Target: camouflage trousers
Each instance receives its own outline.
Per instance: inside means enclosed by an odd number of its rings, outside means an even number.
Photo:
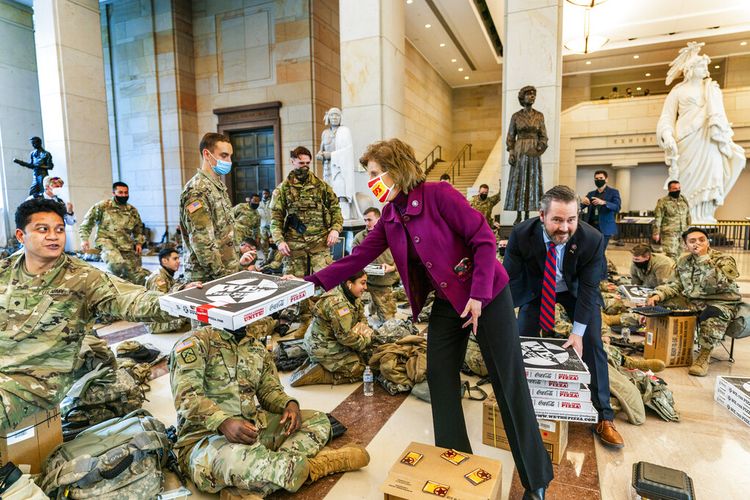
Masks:
[[[336,342],[329,342],[324,345],[317,345],[313,346],[308,343],[306,339],[303,345],[305,349],[310,357],[311,361],[319,363],[324,369],[332,374],[337,380],[350,379],[360,379],[363,375],[366,364],[364,359],[364,355]]]
[[[381,321],[386,321],[395,317],[396,309],[396,302],[394,297],[393,290],[391,286],[372,285],[368,283],[368,289],[371,298],[370,309],[370,314],[377,317]]]
[[[189,331],[191,323],[189,319],[185,318],[182,318],[164,323],[144,323],[150,333],[154,334],[169,333],[180,333]]]
[[[660,236],[660,241],[663,253],[676,262],[680,256],[683,250],[683,243],[680,233],[662,233]]]
[[[619,294],[613,293],[602,293],[604,304],[602,311],[604,314],[611,315],[620,315],[620,324],[624,326],[633,327],[637,328],[640,324],[639,319],[641,318],[637,314],[629,312],[628,308],[623,301]],[[604,321],[602,324],[605,325]]]
[[[132,283],[139,285],[144,285],[147,277],[152,273],[142,267],[142,261],[140,256],[134,251],[124,251],[109,244],[100,245],[101,251],[101,257],[107,266],[108,271],[112,274]]]
[[[297,491],[309,477],[309,467],[307,459],[315,456],[326,444],[330,439],[331,425],[325,413],[308,410],[301,410],[302,420],[300,429],[289,436],[285,436],[283,426],[279,423],[281,415],[268,413],[268,426],[260,431],[257,442],[252,445],[231,443],[222,435],[212,435],[197,442],[190,452],[186,473],[202,492],[215,493],[225,488],[232,487],[255,492],[264,496],[281,489],[293,492]]]
[[[738,303],[718,300],[708,300],[704,301],[696,300],[689,300],[681,296],[679,297],[674,297],[661,304],[665,306],[669,305],[674,307],[687,308],[700,313],[697,320],[699,329],[698,342],[701,348],[712,349],[721,342],[729,324],[734,318],[738,309]]]

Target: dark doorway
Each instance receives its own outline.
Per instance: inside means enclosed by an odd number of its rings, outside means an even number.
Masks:
[[[248,197],[255,193],[259,194],[264,189],[273,190],[276,184],[275,174],[276,166],[274,147],[274,136],[273,127],[266,127],[252,130],[229,132],[229,136],[233,147],[232,192],[232,198],[235,204],[242,202]]]

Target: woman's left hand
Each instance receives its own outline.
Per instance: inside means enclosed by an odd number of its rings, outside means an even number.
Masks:
[[[462,328],[466,328],[467,326],[471,324],[473,333],[476,335],[478,326],[478,320],[481,315],[482,305],[481,301],[474,299],[470,298],[466,305],[464,310],[460,317],[465,319],[470,313],[472,317],[463,324]]]

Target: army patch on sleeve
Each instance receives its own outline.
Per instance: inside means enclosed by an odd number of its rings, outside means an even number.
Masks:
[[[350,314],[350,309],[347,307],[343,307],[337,311],[339,316],[342,317],[348,314]]]
[[[187,349],[195,346],[193,340],[187,339],[189,340],[185,340],[176,346],[175,347],[175,352],[179,353]]]
[[[181,357],[183,362],[187,364],[191,364],[197,360],[197,357],[192,347],[183,350],[179,352],[179,356]]]
[[[196,200],[188,205],[186,207],[189,213],[193,213],[204,206],[202,204],[200,201]]]

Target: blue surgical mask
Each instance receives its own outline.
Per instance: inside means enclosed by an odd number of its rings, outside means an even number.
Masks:
[[[209,155],[217,161],[217,164],[214,166],[212,166],[213,171],[218,175],[226,175],[231,171],[232,163],[224,160],[216,159],[209,151]]]

